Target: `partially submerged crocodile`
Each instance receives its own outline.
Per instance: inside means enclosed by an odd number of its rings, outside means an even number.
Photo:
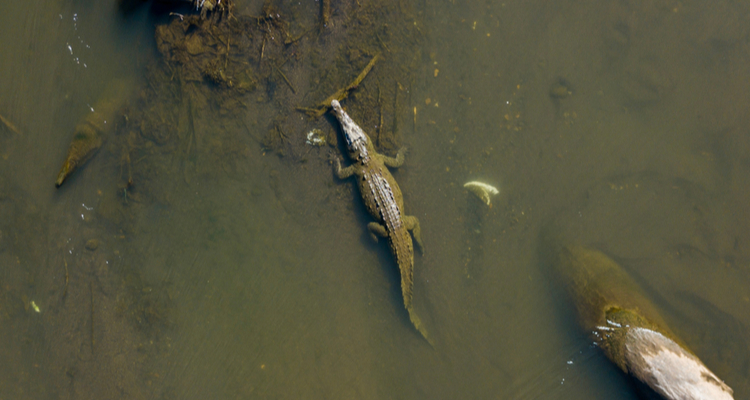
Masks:
[[[70,144],[66,158],[56,179],[55,185],[59,188],[68,177],[77,169],[87,162],[99,149],[103,145],[106,133],[114,127],[117,113],[126,101],[128,96],[132,91],[132,81],[119,79],[110,83],[93,107],[76,126],[74,137]]]
[[[376,221],[368,223],[368,228],[376,242],[378,237],[387,238],[392,252],[400,270],[402,293],[405,307],[415,328],[432,344],[420,320],[413,310],[412,300],[414,256],[412,240],[408,231],[411,231],[418,245],[422,248],[419,220],[414,216],[407,216],[404,212],[403,196],[398,185],[387,167],[396,168],[404,163],[405,148],[400,149],[396,157],[389,157],[377,153],[369,137],[348,115],[337,100],[333,100],[330,105],[342,128],[352,165],[342,168],[338,157],[335,162],[335,173],[339,179],[344,179],[356,174],[361,195],[368,211]]]
[[[555,264],[561,282],[566,286],[575,304],[580,324],[609,359],[625,372],[632,375],[668,400],[733,400],[733,390],[714,374],[670,330],[652,303],[642,294],[634,280],[614,261],[599,251],[578,246],[562,247]]]

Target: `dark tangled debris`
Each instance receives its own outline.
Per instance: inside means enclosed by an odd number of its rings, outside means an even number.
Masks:
[[[123,199],[128,200],[138,179],[132,161],[143,159],[145,142],[157,144],[162,153],[177,151],[183,157],[185,171],[199,172],[197,156],[212,158],[220,163],[228,163],[227,156],[237,152],[238,132],[250,133],[263,149],[301,161],[306,159],[305,134],[309,129],[326,127],[333,134],[333,127],[318,118],[328,110],[332,99],[355,98],[346,105],[355,112],[360,107],[364,125],[379,127],[371,134],[382,150],[392,151],[400,146],[394,131],[400,115],[409,114],[411,102],[397,99],[407,95],[413,70],[420,58],[418,43],[421,36],[413,15],[404,12],[403,5],[353,1],[332,5],[325,1],[319,12],[278,6],[267,0],[258,15],[238,13],[230,1],[205,0],[193,14],[169,13],[168,23],[156,26],[155,40],[161,59],[147,67],[145,84],[134,102],[125,101],[131,93],[124,93],[118,98],[101,98],[101,104],[117,105],[113,114],[125,115],[125,123],[118,125],[118,138],[110,146],[118,146],[123,170],[127,172],[123,186]],[[91,145],[71,145],[74,152],[72,167],[65,169],[65,176],[92,156],[103,143],[107,143],[111,132],[97,130]],[[207,139],[202,133],[209,127],[214,151],[204,152]],[[391,129],[383,128],[383,114],[393,121]],[[312,119],[299,119],[295,109],[302,111]],[[267,131],[265,137],[256,137],[252,132]],[[329,135],[331,145],[336,144],[335,135]]]

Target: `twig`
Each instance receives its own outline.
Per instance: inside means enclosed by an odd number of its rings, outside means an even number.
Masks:
[[[376,37],[383,48],[389,53],[391,53],[390,49],[389,49],[385,43],[380,37],[380,36],[376,34]]]
[[[295,37],[287,37],[284,42],[285,45],[289,45],[294,43],[298,41],[316,28],[313,27],[301,33],[299,36]]]
[[[16,128],[14,124],[13,124],[8,120],[1,115],[0,116],[0,121],[10,130],[16,134],[21,135],[21,132]]]
[[[231,37],[227,37],[227,50],[225,58],[225,62],[224,69],[225,71],[227,69],[229,54],[231,49],[230,45]]]
[[[264,33],[262,44],[259,61],[259,67],[261,66],[262,60],[263,58],[266,41],[266,36]]]
[[[378,137],[377,139],[378,143],[378,147],[382,147],[382,138],[384,133],[383,129],[384,129],[383,125],[384,125],[383,107],[381,93],[380,85],[378,82],[378,100],[379,112],[380,116],[379,118],[378,133]]]
[[[94,333],[94,300],[93,283],[94,282],[90,281],[90,291],[91,309],[90,320],[91,330],[90,334],[91,342],[91,350],[92,356],[94,353],[95,340]]]
[[[277,132],[280,136],[283,142],[284,142],[288,144],[290,143],[288,138],[277,124],[274,124],[274,126]]]
[[[407,90],[408,96],[408,101],[409,107],[413,107],[414,118],[413,119],[413,132],[416,136],[417,114],[417,110],[416,106],[413,106],[412,95],[412,90]],[[410,84],[410,87],[414,87],[414,81],[413,78]]]
[[[65,259],[63,255],[64,264],[65,268],[65,279],[64,292],[62,296],[63,299],[65,299],[66,295],[67,295],[69,283],[69,277],[67,261]]]
[[[399,99],[399,91],[400,83],[396,80],[394,91],[394,98],[395,96],[394,105],[394,118],[392,131],[394,135],[395,136],[398,131],[398,121]]]
[[[331,13],[330,8],[330,0],[321,0],[321,24],[320,29],[322,30],[328,27],[329,22]]]
[[[134,183],[132,175],[132,166],[129,148],[127,152],[127,157],[126,162],[127,160],[128,174],[127,186],[128,188],[133,187]]]
[[[380,52],[371,59],[371,60],[354,81],[349,84],[313,107],[311,108],[297,107],[297,110],[306,113],[308,116],[317,118],[323,115],[330,109],[332,100],[336,100],[341,101],[348,97],[348,94],[359,86],[359,85],[365,78],[380,57]]]
[[[296,94],[296,90],[295,89],[291,83],[287,78],[285,74],[282,72],[280,68],[274,65],[274,67],[277,71],[279,73],[290,88],[294,94]]]

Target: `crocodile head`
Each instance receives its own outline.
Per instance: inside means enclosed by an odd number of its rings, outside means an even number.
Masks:
[[[368,147],[369,139],[362,129],[356,124],[342,108],[340,104],[337,100],[332,100],[331,105],[334,113],[342,127],[350,157],[354,160],[358,160],[365,162],[369,159],[368,152]]]

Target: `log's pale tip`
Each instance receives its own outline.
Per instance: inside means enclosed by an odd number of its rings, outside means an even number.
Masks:
[[[485,183],[477,181],[472,181],[464,184],[464,188],[474,194],[488,206],[491,206],[491,196],[497,195],[500,191],[495,187]]]
[[[681,347],[671,339],[658,332],[646,328],[634,327],[627,332],[623,349],[623,357],[629,372],[668,400],[733,400],[733,390],[708,369],[698,358]]]

